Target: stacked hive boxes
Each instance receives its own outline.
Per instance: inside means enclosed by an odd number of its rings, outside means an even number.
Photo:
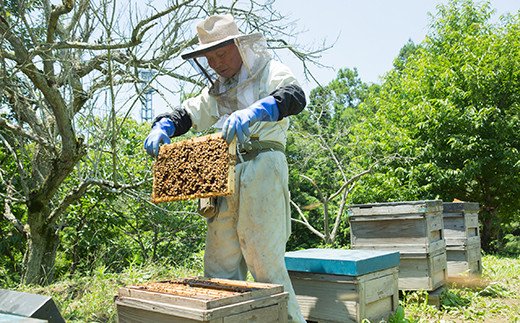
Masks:
[[[377,322],[388,317],[396,308],[399,302],[397,284],[398,276],[399,256],[398,252],[362,250],[315,249],[286,252],[285,262],[304,318],[310,322],[364,322],[366,318],[372,322]]]
[[[400,251],[399,279],[398,286],[400,290],[418,290],[422,289],[432,291],[444,285],[447,277],[447,268],[446,249],[443,230],[442,200],[427,200],[421,201],[366,204],[352,205],[349,210],[349,217],[351,229],[351,239],[352,249],[366,249]]]
[[[478,218],[479,204],[470,202],[459,202],[457,203],[443,203],[443,216],[447,254],[448,276],[457,276],[463,273],[475,274],[479,275],[482,271],[481,262],[481,255],[480,238],[478,224]]]

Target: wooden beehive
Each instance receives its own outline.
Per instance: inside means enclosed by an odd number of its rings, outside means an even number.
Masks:
[[[480,275],[482,272],[480,239],[478,219],[479,203],[466,202],[448,203],[443,203],[443,217],[445,232],[448,272],[448,276],[454,277],[463,274]]]
[[[209,322],[213,323],[234,322],[287,322],[288,318],[287,307],[287,293],[283,291],[283,286],[279,285],[199,277],[145,284],[120,288],[116,301],[119,322],[140,323],[187,322]]]
[[[154,174],[153,181],[152,202],[156,203],[173,201],[229,195],[233,194],[235,185],[236,144],[234,140],[229,146],[219,133],[176,142],[161,146],[158,156],[154,164],[153,170]]]
[[[352,249],[366,249],[398,251],[400,254],[399,279],[398,285],[400,290],[418,290],[422,289],[432,291],[445,284],[447,275],[446,247],[444,237],[442,210],[442,200],[425,200],[417,201],[365,204],[353,205],[349,208],[349,218],[351,229],[351,243]]]
[[[399,256],[397,252],[365,250],[311,249],[285,253],[285,262],[304,318],[310,322],[361,322],[366,319],[375,322],[385,319],[395,310],[398,304],[398,276]]]

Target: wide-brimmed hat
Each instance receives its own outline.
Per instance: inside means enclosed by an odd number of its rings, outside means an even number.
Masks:
[[[237,26],[233,18],[229,13],[225,15],[213,15],[198,24],[196,28],[199,41],[198,47],[192,51],[180,56],[184,59],[188,59],[200,56],[207,52],[227,45],[233,42],[235,38],[242,36],[239,31]]]

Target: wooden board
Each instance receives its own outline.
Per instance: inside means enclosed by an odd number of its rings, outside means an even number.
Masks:
[[[406,254],[401,254],[399,270],[399,281],[398,285],[399,290],[423,290],[432,291],[446,284],[447,278],[447,265],[446,250],[444,249],[432,254],[422,254],[420,257],[418,254],[414,254],[410,257]]]
[[[442,212],[443,207],[441,200],[422,200],[420,201],[414,201],[392,202],[383,203],[361,204],[354,204],[349,207],[349,216],[378,215],[392,215],[415,214],[420,214]]]
[[[119,322],[246,322],[256,318],[261,322],[287,322],[287,293],[283,291],[283,286],[279,285],[197,277],[181,280],[145,284],[138,286],[131,286],[120,288],[116,302],[118,309]]]
[[[385,250],[398,251],[402,253],[433,253],[445,248],[442,213],[437,211],[433,213],[393,214],[367,214],[356,216],[350,216],[349,220],[351,228],[350,232],[351,236],[352,249],[362,249]]]
[[[478,216],[479,207],[479,203],[460,202],[462,203],[443,203],[444,210],[443,211],[443,217],[445,236],[447,246],[459,246],[471,244],[473,240],[480,239]]]
[[[480,240],[476,240],[468,245],[452,246],[447,246],[447,259],[448,277],[457,277],[463,275],[481,275],[482,273],[481,251]]]
[[[161,146],[159,153],[153,167],[154,176],[153,181],[152,202],[157,203],[229,195],[233,194],[235,187],[236,139],[228,145],[218,132],[217,134],[198,137]]]
[[[288,271],[304,318],[310,322],[361,322],[365,319],[375,322],[385,319],[395,310],[398,304],[397,273],[397,267],[374,272],[365,275],[355,276],[334,275]]]

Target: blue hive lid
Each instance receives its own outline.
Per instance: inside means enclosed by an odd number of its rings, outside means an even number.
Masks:
[[[392,251],[372,250],[354,250],[332,249],[307,249],[298,251],[286,252],[285,259],[287,270],[294,271],[339,275],[357,276],[394,267],[399,266],[400,256],[399,252]]]

